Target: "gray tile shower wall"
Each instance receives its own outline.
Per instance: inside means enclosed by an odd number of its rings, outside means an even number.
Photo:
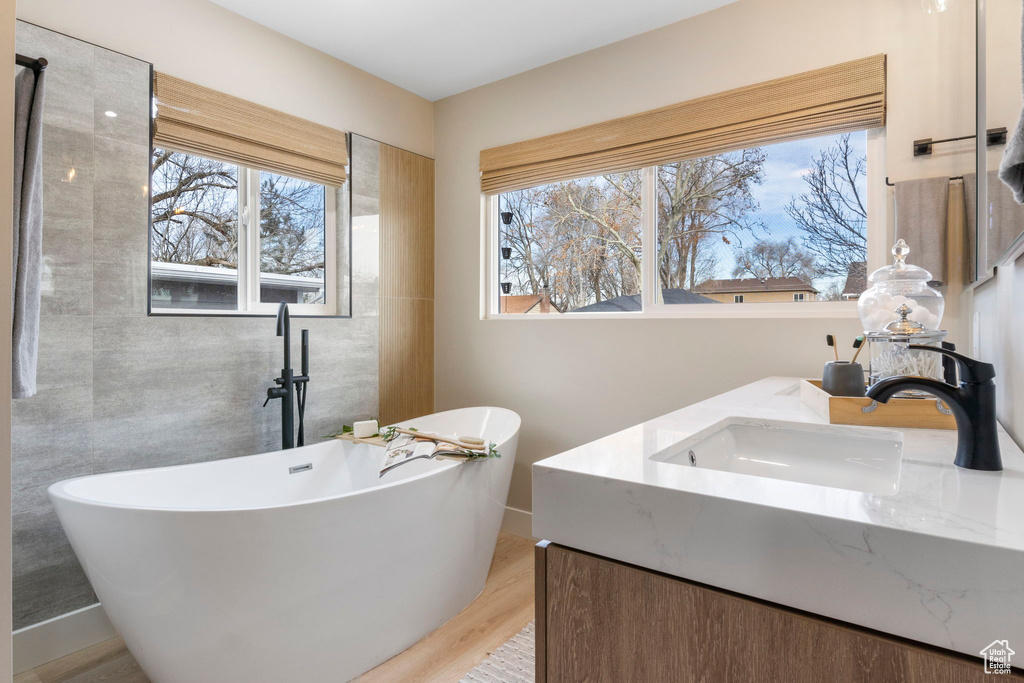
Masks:
[[[62,479],[101,472],[189,463],[276,450],[280,444],[279,411],[262,405],[265,390],[280,369],[280,347],[272,318],[147,316],[149,119],[149,64],[19,21],[17,50],[48,58],[44,144],[44,274],[37,396],[13,403],[14,623],[19,629],[95,603],[95,597],[65,537],[45,492],[48,486]],[[375,416],[378,404],[378,375],[377,142],[354,137],[352,155],[354,198],[352,319],[295,319],[294,329],[310,328],[311,350],[307,435],[311,441],[349,421]]]

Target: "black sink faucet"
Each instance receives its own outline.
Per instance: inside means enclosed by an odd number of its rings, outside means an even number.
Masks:
[[[945,402],[953,413],[957,424],[958,444],[954,465],[968,469],[998,471],[1003,469],[1000,455],[996,417],[996,404],[995,369],[992,364],[982,362],[943,348],[919,345],[909,345],[910,349],[941,353],[957,361],[961,381],[959,387],[932,379],[910,376],[891,377],[880,381],[869,388],[867,397],[885,403],[897,392],[909,389],[918,390],[933,394]]]
[[[306,390],[309,379],[308,361],[309,351],[309,330],[304,328],[301,332],[301,371],[299,376],[295,376],[291,363],[290,317],[287,303],[281,302],[277,315],[276,335],[283,338],[283,365],[280,376],[274,380],[277,385],[267,389],[267,399],[264,406],[272,399],[282,399],[281,417],[282,425],[282,449],[290,449],[296,445],[295,432],[295,415],[296,401],[298,406],[298,427],[297,446],[304,446],[304,413],[306,402]]]

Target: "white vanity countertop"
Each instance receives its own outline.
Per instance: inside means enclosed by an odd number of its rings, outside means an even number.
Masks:
[[[633,564],[975,656],[994,639],[1010,639],[1010,647],[1024,646],[1024,455],[1004,430],[999,433],[1004,470],[996,474],[955,468],[956,431],[887,428],[904,434],[902,462],[896,493],[882,495],[654,461],[649,457],[730,416],[813,424],[827,424],[799,400],[796,378],[767,378],[536,463],[533,469],[533,532],[536,537]]]

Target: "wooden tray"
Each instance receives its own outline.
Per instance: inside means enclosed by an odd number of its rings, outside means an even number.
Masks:
[[[800,384],[800,395],[802,402],[823,418],[833,424],[857,425],[930,429],[956,429],[955,419],[945,404],[933,397],[919,398],[894,398],[884,405],[866,397],[833,397],[822,389],[820,380],[803,380]]]
[[[353,434],[349,433],[335,436],[336,439],[349,441],[360,444],[365,444],[379,447],[386,448],[387,442],[383,440],[383,438],[376,436],[368,438],[356,438]]]
[[[386,449],[388,443],[382,438],[378,436],[367,438],[358,438],[351,434],[344,434],[333,437],[340,440],[344,440],[356,443],[379,447]],[[457,455],[437,455],[432,459],[441,460],[451,460],[461,462],[478,459]]]

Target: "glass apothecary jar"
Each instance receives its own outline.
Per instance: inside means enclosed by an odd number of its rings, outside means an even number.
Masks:
[[[885,329],[866,333],[865,340],[870,346],[869,384],[873,385],[879,381],[888,377],[909,375],[944,380],[944,372],[941,354],[909,348],[913,345],[939,346],[948,333],[942,330],[929,330],[919,323],[908,318],[912,311],[907,304],[902,304],[897,311],[898,319],[888,324]],[[907,391],[897,394],[902,397],[916,395],[918,392]]]
[[[893,264],[874,271],[868,278],[870,286],[858,299],[858,312],[866,335],[886,330],[886,325],[899,320],[901,306],[906,305],[910,310],[909,319],[918,323],[926,330],[939,330],[944,310],[944,299],[940,293],[928,285],[933,276],[923,268],[905,262],[911,248],[900,238],[891,250],[894,260]]]
[[[939,329],[944,311],[943,295],[928,285],[933,276],[923,268],[905,262],[911,249],[901,238],[892,248],[893,264],[876,270],[869,278],[870,288],[861,295],[858,301],[858,310],[869,347],[869,385],[889,377],[910,375],[943,380],[944,374],[941,354],[911,349],[911,345],[940,346],[947,333]],[[898,394],[905,397],[918,393],[908,391]]]

